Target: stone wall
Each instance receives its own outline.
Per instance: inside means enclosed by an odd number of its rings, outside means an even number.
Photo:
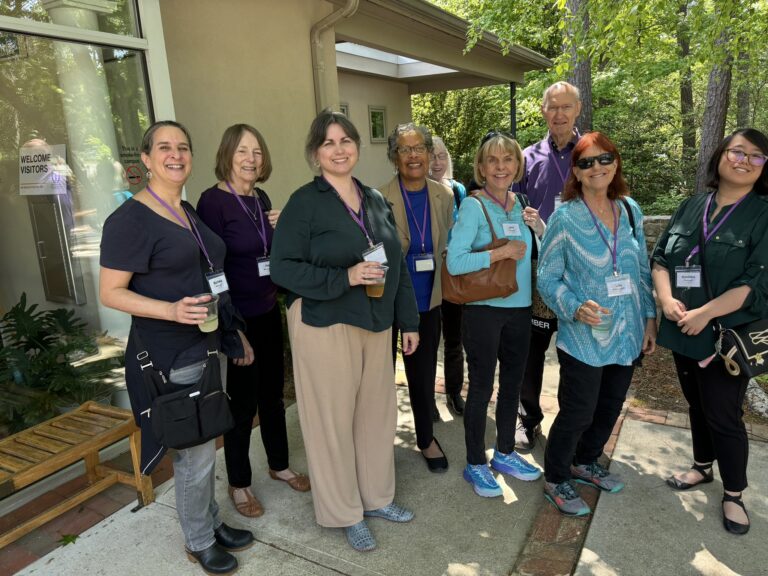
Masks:
[[[644,219],[644,232],[649,254],[651,253],[659,237],[663,232],[665,230],[670,219],[670,216],[646,216]]]

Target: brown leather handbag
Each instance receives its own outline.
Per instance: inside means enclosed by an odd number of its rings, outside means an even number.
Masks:
[[[445,254],[444,254],[441,272],[442,293],[443,299],[456,304],[462,304],[495,298],[506,297],[516,292],[518,288],[516,277],[516,261],[512,259],[505,259],[491,263],[490,268],[458,275],[452,275],[448,272]],[[491,232],[492,240],[489,244],[475,251],[480,252],[488,251],[503,246],[511,241],[505,238],[499,239],[495,233],[492,222],[482,201],[478,198]]]

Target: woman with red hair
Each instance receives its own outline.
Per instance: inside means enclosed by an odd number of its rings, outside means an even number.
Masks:
[[[593,132],[582,136],[572,152],[572,169],[563,194],[564,205],[550,217],[539,257],[538,288],[543,300],[558,316],[557,354],[561,368],[561,379],[558,395],[560,410],[549,433],[545,456],[545,495],[563,514],[577,516],[589,514],[590,509],[574,490],[572,479],[613,494],[625,485],[618,475],[609,473],[598,461],[618,417],[632,377],[635,362],[644,354],[654,352],[656,332],[656,306],[652,295],[649,264],[642,222],[643,216],[639,206],[630,198],[622,173],[621,159],[615,145],[602,133]]]

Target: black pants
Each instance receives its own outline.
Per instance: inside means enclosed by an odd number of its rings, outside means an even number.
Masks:
[[[673,352],[676,368],[683,393],[688,403],[694,460],[701,463],[709,463],[717,460],[724,489],[738,493],[747,487],[748,438],[743,420],[743,403],[749,379],[745,376],[734,377],[727,373],[724,362],[717,359],[704,368],[699,367],[697,361]]]
[[[542,422],[544,417],[540,404],[540,395],[542,390],[545,356],[550,344],[552,336],[557,331],[557,319],[544,319],[534,318],[532,327],[529,351],[520,394],[520,415],[523,426],[528,429],[533,429]]]
[[[464,357],[461,334],[462,312],[464,306],[443,300],[441,305],[442,313],[442,329],[444,352],[444,377],[446,394],[453,395],[460,393],[463,387],[464,379]]]
[[[258,410],[259,418],[259,428],[270,468],[276,471],[285,470],[289,465],[288,445],[283,398],[284,376],[283,349],[283,331],[279,305],[275,305],[269,312],[259,316],[246,318],[247,325],[246,336],[254,351],[255,361],[249,366],[237,366],[229,359],[227,373],[227,392],[231,399],[230,405],[236,423],[234,428],[224,435],[224,451],[229,485],[238,488],[251,486],[252,474],[249,457],[249,450],[253,419]]]
[[[434,397],[438,348],[440,338],[441,310],[439,306],[425,312],[420,312],[419,335],[419,345],[414,353],[403,357],[408,385],[410,401],[415,423],[417,442],[419,449],[423,450],[429,447],[433,438],[432,408],[434,404]],[[393,328],[393,360],[396,356],[399,332],[397,328]]]
[[[609,365],[600,367],[589,366],[559,349],[557,353],[560,364],[560,384],[558,392],[559,411],[549,432],[545,453],[545,477],[547,481],[558,484],[571,478],[570,464],[591,464],[600,456],[618,418],[634,371],[634,366]]]
[[[469,378],[469,386],[464,415],[465,437],[468,463],[472,465],[486,464],[485,445],[485,435],[488,405],[492,395],[497,359],[500,365],[499,376],[499,386],[496,405],[497,449],[503,453],[513,452],[515,444],[515,431],[520,388],[529,347],[531,324],[531,308],[508,308],[480,305],[469,305],[464,307],[462,329],[464,347],[467,355]]]

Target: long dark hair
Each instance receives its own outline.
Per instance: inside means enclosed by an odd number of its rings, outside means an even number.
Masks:
[[[620,197],[629,195],[629,191],[622,172],[622,164],[621,157],[615,144],[605,135],[600,132],[594,131],[581,136],[572,152],[571,170],[562,195],[562,200],[567,201],[583,197],[582,183],[576,179],[573,168],[584,153],[586,149],[593,145],[613,154],[616,158],[617,168],[613,179],[608,188],[607,195],[609,199],[614,200]]]
[[[751,128],[739,129],[726,136],[715,150],[709,160],[707,167],[707,186],[713,189],[718,189],[720,180],[719,171],[719,165],[720,159],[733,140],[737,136],[741,136],[755,146],[759,148],[762,153],[768,156],[768,137],[758,130]],[[760,176],[755,184],[753,189],[756,194],[763,195],[768,194],[768,171],[764,165]]]

